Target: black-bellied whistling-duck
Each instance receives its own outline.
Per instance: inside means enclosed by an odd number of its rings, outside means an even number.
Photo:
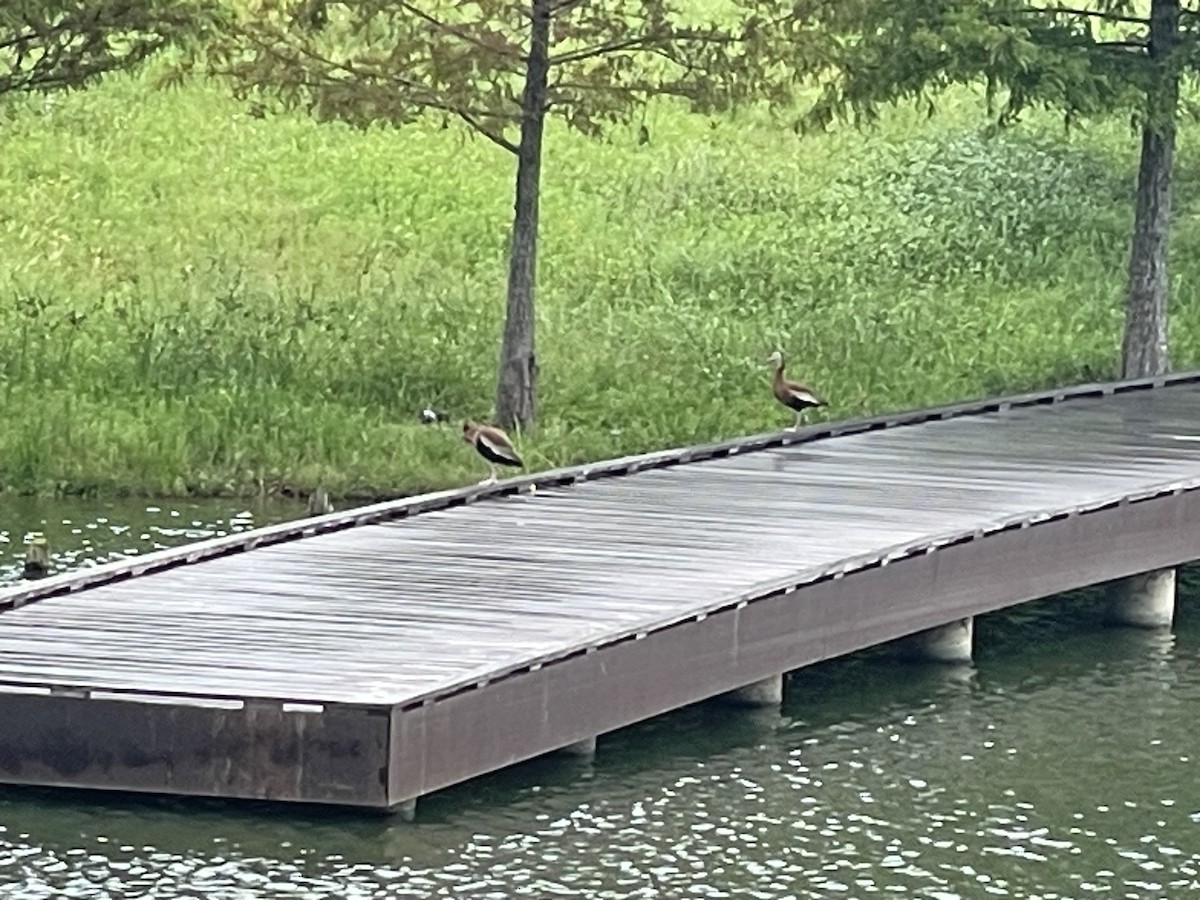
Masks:
[[[785,378],[784,373],[784,359],[781,351],[776,350],[768,358],[767,362],[774,365],[773,384],[773,393],[778,401],[794,411],[796,415],[795,423],[790,430],[795,430],[799,428],[803,411],[807,409],[826,405],[826,401],[808,386]]]
[[[473,446],[478,453],[488,462],[492,475],[479,484],[493,484],[498,478],[497,465],[516,467],[523,467],[523,463],[507,435],[499,428],[480,424],[468,420],[463,423],[462,439]]]

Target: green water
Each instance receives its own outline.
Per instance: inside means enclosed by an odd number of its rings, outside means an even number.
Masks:
[[[901,666],[879,651],[813,667],[791,678],[782,714],[702,705],[602,738],[594,764],[563,758],[534,761],[422,800],[419,823],[317,810],[0,788],[0,898],[234,898],[789,897],[1067,898],[1200,896],[1200,744],[1195,725],[1200,713],[1200,595],[1187,580],[1173,635],[1100,628],[1089,596],[1060,598],[977,620],[977,664],[968,670]],[[297,508],[248,509],[232,503],[60,505],[5,503],[0,523],[0,580],[15,580],[25,531],[46,531],[60,565],[71,566],[290,517]]]
[[[49,543],[56,572],[112,560],[294,518],[305,513],[302,504],[278,502],[266,503],[220,500],[156,502],[121,500],[95,501],[53,501],[0,495],[0,586],[19,582],[24,559],[26,537],[33,532],[43,532]]]

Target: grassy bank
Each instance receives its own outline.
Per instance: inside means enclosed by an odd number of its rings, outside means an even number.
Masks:
[[[266,486],[327,484],[335,494],[397,493],[462,483],[485,472],[456,436],[454,421],[489,412],[503,299],[504,253],[511,206],[510,158],[454,129],[358,132],[297,117],[252,118],[214,86],[154,93],[145,79],[121,77],[90,91],[13,105],[0,124],[0,487],[25,491],[234,492]],[[542,425],[522,442],[528,460],[536,468],[784,426],[790,418],[769,396],[763,357],[777,345],[789,353],[790,371],[828,394],[832,418],[1111,375],[1116,359],[1136,141],[1119,125],[1065,137],[1053,119],[991,141],[980,137],[978,105],[964,95],[931,123],[900,111],[876,134],[841,133],[801,140],[756,118],[713,124],[661,105],[647,115],[652,141],[640,147],[627,130],[600,144],[552,128],[547,149],[539,303]],[[1193,223],[1195,169],[1183,170],[1178,191],[1172,339],[1177,367],[1197,360],[1200,229]],[[450,426],[423,426],[417,418],[426,405],[450,412]]]

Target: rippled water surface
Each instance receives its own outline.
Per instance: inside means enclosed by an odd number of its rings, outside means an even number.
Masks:
[[[52,501],[0,495],[0,586],[19,581],[25,553],[25,540],[32,532],[43,532],[49,543],[56,572],[227,534],[292,518],[303,513],[303,507],[293,503],[251,503],[223,500],[152,502],[123,500],[91,501]]]
[[[792,678],[783,713],[745,712],[701,705],[601,739],[595,764],[557,757],[539,760],[424,799],[417,824],[320,810],[0,788],[0,898],[79,898],[656,897],[821,897],[1040,898],[1200,896],[1200,736],[1200,619],[1196,592],[1188,586],[1173,636],[1100,628],[1088,598],[1062,598],[977,621],[978,663],[968,670],[897,665],[880,651],[811,668]],[[5,502],[0,525],[0,582],[15,580],[25,531],[47,531],[64,567],[294,516],[295,508],[255,510],[217,502],[146,510],[146,504],[60,507]]]

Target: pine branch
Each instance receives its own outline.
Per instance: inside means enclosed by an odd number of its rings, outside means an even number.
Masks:
[[[654,37],[643,35],[629,38],[614,39],[600,44],[558,54],[551,55],[548,61],[550,66],[560,65],[573,62],[577,62],[624,50],[645,49],[649,42],[657,42]]]
[[[481,135],[509,152],[517,153],[518,146],[487,126],[479,119],[488,118],[519,122],[520,116],[461,105],[445,99],[427,84],[396,74],[384,74],[344,61],[333,60],[307,46],[290,45],[289,49],[327,71],[319,72],[316,78],[310,76],[303,81],[304,85],[311,88],[342,83],[341,79],[332,76],[329,72],[339,72],[358,82],[370,81],[377,82],[382,81],[400,85],[409,91],[414,106],[446,113],[456,116]],[[249,39],[260,51],[286,65],[299,62],[270,44],[248,34]],[[211,74],[228,75],[232,73],[215,69]]]
[[[725,45],[737,43],[737,38],[730,35],[692,30],[684,30],[653,34],[645,34],[634,37],[615,39],[596,45],[551,56],[548,63],[552,66],[581,61],[623,51],[647,51],[671,58],[663,53],[663,48],[685,41],[695,41],[708,44]]]
[[[0,74],[0,94],[34,90],[57,90],[82,83],[120,68],[130,67],[150,57],[167,46],[165,39],[143,39],[124,51],[120,56],[104,55],[85,56],[79,53],[79,48],[71,46],[72,40],[69,31],[67,40],[58,40],[43,49],[38,57],[27,65],[27,57],[24,49],[19,48],[7,75]],[[79,54],[79,58],[71,59],[73,54]]]
[[[84,85],[105,74],[135,66],[166,47],[188,37],[201,35],[216,15],[214,4],[179,0],[169,3],[131,2],[100,4],[30,4],[25,12],[6,9],[0,13],[2,21],[0,40],[0,94],[20,91],[53,90]]]
[[[551,85],[551,93],[566,91],[572,91],[584,94],[606,93],[634,99],[644,98],[655,95],[673,96],[689,99],[695,91],[682,81],[668,84],[654,83],[638,83],[625,85],[611,84],[595,85],[597,84],[559,81]],[[553,98],[552,103],[561,103],[561,98]]]
[[[402,9],[440,31],[455,37],[489,54],[496,54],[502,56],[506,56],[516,62],[524,62],[525,58],[523,54],[513,52],[507,47],[502,49],[488,44],[471,35],[466,29],[442,21],[414,5],[403,0],[398,5]]]
[[[1149,18],[1145,18],[1101,11],[1073,8],[1061,6],[1047,7],[1040,7],[1032,6],[1021,11],[1030,14],[1052,14],[1069,15],[1101,19],[1105,21],[1135,24],[1149,26]]]
[[[519,148],[517,144],[507,139],[501,134],[494,132],[475,119],[470,113],[460,110],[454,110],[454,113],[472,129],[497,145],[515,155],[519,153]]]
[[[17,33],[4,40],[0,40],[0,50],[5,50],[25,44],[39,37],[46,38],[53,32],[62,30],[62,26],[58,26],[50,32],[39,33],[32,30],[32,29]]]

